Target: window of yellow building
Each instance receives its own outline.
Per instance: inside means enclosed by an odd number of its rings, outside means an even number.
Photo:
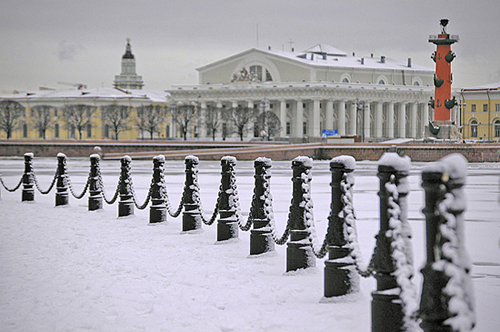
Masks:
[[[470,130],[471,128],[471,137],[476,137],[477,139],[478,133],[478,127],[477,122],[476,120],[472,120],[471,123]]]
[[[500,120],[496,120],[494,124],[494,137],[500,137]]]
[[[488,104],[483,104],[483,112],[488,112]]]
[[[471,112],[475,112],[476,110],[476,104],[471,104]]]

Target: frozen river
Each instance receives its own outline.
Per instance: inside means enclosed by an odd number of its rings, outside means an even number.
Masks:
[[[58,331],[71,330],[114,331],[118,329],[129,331],[300,331],[334,330],[367,331],[370,327],[370,292],[375,289],[374,279],[363,280],[361,285],[364,296],[359,302],[319,304],[322,293],[323,263],[318,259],[316,272],[283,276],[285,269],[285,247],[278,247],[276,257],[248,259],[249,233],[240,232],[241,242],[214,246],[215,226],[205,227],[202,234],[180,235],[181,225],[180,218],[153,227],[148,225],[148,210],[136,211],[135,217],[117,219],[117,204],[105,207],[104,211],[96,213],[87,212],[87,197],[78,201],[70,196],[70,207],[54,209],[54,190],[47,197],[35,192],[36,204],[20,203],[21,192],[9,193],[2,189],[0,207],[0,325],[3,331]],[[465,213],[466,246],[473,262],[472,276],[475,290],[478,324],[475,331],[494,331],[500,329],[500,318],[496,312],[500,302],[500,163],[469,164],[466,187],[467,209]],[[378,193],[377,163],[359,161],[355,172],[354,201],[361,250],[367,262],[375,245],[374,236],[378,230]],[[415,283],[421,288],[420,269],[424,263],[425,224],[422,212],[424,197],[421,181],[422,163],[413,163],[409,177],[408,216],[414,233],[413,242],[416,266]],[[321,240],[326,229],[331,197],[330,187],[331,175],[328,161],[315,161],[313,169],[312,196],[317,233]],[[271,184],[275,218],[280,232],[284,229],[291,198],[291,162],[273,162]],[[214,207],[220,180],[220,162],[200,161],[199,183],[205,212],[208,216]],[[253,190],[253,162],[241,161],[235,166],[242,213],[248,213]],[[184,180],[184,164],[180,161],[166,161],[166,174],[169,196],[174,207],[179,202]],[[152,161],[132,161],[132,176],[139,200],[144,200],[151,179]],[[6,185],[12,188],[20,180],[24,161],[20,158],[2,158],[0,162],[0,173]],[[68,170],[77,192],[82,189],[90,168],[88,159],[68,159]],[[47,188],[55,172],[56,158],[35,158],[34,167],[42,189]],[[121,162],[103,160],[101,168],[108,197],[115,190]]]

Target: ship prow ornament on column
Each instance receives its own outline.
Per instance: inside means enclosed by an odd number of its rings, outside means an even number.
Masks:
[[[453,109],[457,104],[455,97],[451,98],[451,89],[452,81],[451,64],[456,55],[451,49],[451,45],[459,41],[458,35],[451,35],[446,32],[446,27],[449,21],[448,19],[441,19],[440,22],[442,30],[440,34],[429,36],[429,42],[436,44],[436,50],[431,57],[436,64],[435,75],[434,73],[435,96],[430,100],[429,105],[434,111],[433,119],[426,127],[425,136],[443,139],[457,139],[460,134],[456,125],[451,119],[451,113]]]

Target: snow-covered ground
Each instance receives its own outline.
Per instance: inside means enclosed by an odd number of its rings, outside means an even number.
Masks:
[[[285,274],[286,246],[277,246],[277,256],[249,258],[249,232],[240,232],[240,242],[215,245],[216,226],[203,226],[204,232],[196,234],[181,234],[181,218],[170,219],[165,224],[148,225],[148,210],[136,211],[134,217],[117,218],[117,203],[98,212],[87,212],[87,196],[80,201],[70,197],[70,207],[54,208],[54,189],[47,197],[36,192],[36,203],[21,203],[21,192],[9,193],[1,189],[0,216],[0,331],[328,331],[370,331],[371,292],[376,288],[374,278],[361,280],[362,297],[355,302],[333,303],[320,303],[323,293],[323,262],[317,259],[317,268],[297,273]],[[465,218],[466,245],[473,263],[472,275],[476,299],[477,331],[487,332],[500,330],[500,205],[500,164],[470,164],[465,192],[468,200]],[[378,179],[376,175],[376,162],[358,162],[355,174],[354,199],[360,245],[365,261],[369,260],[375,243],[374,236],[378,231]],[[424,264],[425,225],[422,212],[424,195],[420,183],[420,174],[423,164],[414,163],[410,174],[409,219],[414,232],[413,244],[416,266],[415,282],[420,290],[422,281],[419,270]],[[312,195],[317,232],[321,241],[325,232],[330,202],[330,174],[328,161],[314,161]],[[275,216],[280,233],[284,229],[291,198],[291,162],[273,162],[271,185]],[[206,214],[210,215],[214,206],[220,179],[220,163],[201,161],[199,177],[201,197]],[[248,214],[253,188],[253,162],[238,162],[236,173],[242,211]],[[178,204],[184,180],[184,163],[179,161],[167,161],[166,174],[170,199],[174,208]],[[152,161],[132,161],[132,174],[139,201],[145,198],[151,175]],[[23,170],[23,160],[19,158],[0,160],[0,172],[7,186],[12,187],[18,182]],[[88,159],[69,159],[68,170],[77,192],[81,190],[88,174],[89,164]],[[56,158],[35,158],[34,165],[42,190],[47,188],[55,170]],[[102,161],[101,166],[108,197],[113,192],[118,178],[119,161]]]

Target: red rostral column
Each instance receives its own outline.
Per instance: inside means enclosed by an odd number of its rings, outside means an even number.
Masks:
[[[429,41],[437,46],[436,50],[431,57],[436,64],[436,68],[434,77],[435,91],[434,101],[431,100],[431,105],[434,109],[434,121],[443,124],[449,123],[451,120],[451,109],[457,104],[455,98],[451,99],[451,88],[452,82],[451,63],[455,57],[455,55],[451,50],[451,45],[458,41],[458,36],[446,33],[445,29],[449,21],[448,19],[441,19],[440,22],[442,29],[442,33],[436,36],[432,34],[429,38]]]

